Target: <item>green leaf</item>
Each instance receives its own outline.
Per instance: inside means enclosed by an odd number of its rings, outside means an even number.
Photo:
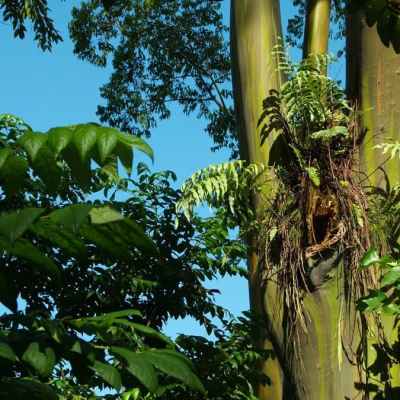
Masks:
[[[55,279],[58,284],[61,280],[61,271],[53,261],[48,257],[40,252],[33,244],[26,240],[20,239],[11,245],[4,241],[0,241],[0,248],[1,248],[13,255],[31,262],[38,269]]]
[[[142,353],[155,367],[166,374],[175,378],[179,380],[185,384],[189,387],[200,392],[204,393],[205,391],[204,387],[198,378],[193,372],[188,362],[183,359],[181,355],[172,355],[171,353],[159,350],[153,350]]]
[[[135,388],[133,389],[132,389],[123,393],[121,399],[122,400],[139,400],[140,398],[140,389],[136,388]]]
[[[22,356],[22,360],[36,370],[40,376],[45,377],[50,375],[55,365],[56,361],[54,350],[52,348],[46,347],[42,353],[38,342],[32,342],[28,347]]]
[[[311,138],[315,140],[320,140],[324,142],[328,142],[332,140],[334,138],[338,136],[349,137],[348,128],[344,126],[336,126],[329,129],[323,130],[318,131],[311,134]]]
[[[121,387],[122,383],[120,374],[116,368],[108,364],[103,363],[98,361],[94,361],[93,365],[94,366],[90,368],[95,371],[101,378],[111,386],[116,389],[119,390]]]
[[[36,158],[42,147],[46,145],[48,138],[46,134],[28,131],[22,135],[19,139],[18,144],[22,146],[27,153],[33,162],[37,159]]]
[[[117,319],[115,319],[114,322],[116,324],[128,326],[134,330],[143,334],[146,336],[154,338],[164,342],[168,344],[173,345],[173,343],[168,337],[154,329],[148,326],[141,324],[125,320]]]
[[[42,181],[44,182],[50,192],[55,193],[60,183],[62,171],[58,164],[53,152],[47,145],[43,145],[31,166],[35,174],[39,176]]]
[[[89,155],[91,150],[96,143],[97,139],[97,126],[90,124],[85,124],[83,125],[78,125],[75,130],[73,136],[73,141],[80,156],[82,162],[86,161],[90,158]]]
[[[0,170],[0,175],[1,183],[7,195],[13,195],[19,191],[28,177],[27,173],[29,165],[27,161],[23,158],[19,156],[15,155],[10,155],[7,160],[3,166]]]
[[[17,356],[12,349],[7,343],[1,342],[0,343],[0,357],[8,360],[14,362],[18,361],[18,357]]]
[[[370,312],[379,310],[385,303],[387,299],[386,294],[379,290],[373,290],[375,291],[371,291],[371,293],[369,296],[365,297],[360,300],[359,307],[362,311],[366,312]]]
[[[74,180],[80,187],[86,191],[90,189],[90,184],[92,175],[91,164],[89,159],[82,161],[81,157],[77,156],[77,150],[71,147],[67,147],[62,154],[64,160],[68,165],[71,170],[71,175]]]
[[[391,268],[388,272],[384,274],[381,280],[381,286],[384,287],[391,285],[400,280],[400,267],[394,267],[396,268]]]
[[[153,161],[154,159],[154,154],[152,149],[144,140],[140,138],[135,136],[122,133],[119,133],[119,141],[126,144],[130,146],[134,149],[137,149],[144,153]]]
[[[396,304],[392,303],[388,303],[390,304],[385,305],[382,307],[382,311],[386,314],[391,315],[399,315],[400,313],[400,306]]]
[[[64,227],[65,228],[70,230],[74,233],[78,233],[81,225],[87,221],[89,214],[93,207],[92,205],[84,204],[77,204],[69,206],[54,211],[47,216],[51,221]]]
[[[319,187],[321,182],[320,181],[320,175],[318,170],[314,167],[306,167],[305,170],[314,186]]]
[[[0,150],[0,169],[1,169],[7,160],[9,156],[13,153],[12,149],[6,147],[1,149]]]
[[[0,378],[0,400],[11,400],[9,399],[18,400],[58,400],[58,397],[51,387],[40,382],[27,378],[16,378],[4,379]]]
[[[15,312],[17,311],[17,303],[18,291],[13,280],[4,272],[0,270],[0,302],[2,303],[12,311]]]
[[[85,256],[86,252],[86,248],[84,242],[76,235],[71,231],[65,229],[61,229],[58,225],[53,223],[47,219],[41,219],[30,228],[30,230],[39,236],[47,240],[57,247],[61,248],[69,254],[75,256]]]
[[[121,163],[125,169],[128,175],[130,176],[132,172],[133,154],[133,150],[131,146],[130,145],[123,142],[119,141],[116,147],[115,151]]]
[[[131,219],[125,218],[123,221],[112,224],[112,229],[122,237],[128,239],[130,244],[134,246],[151,254],[157,254],[158,250],[156,244],[147,235],[139,225]]]
[[[90,215],[90,219],[92,224],[102,224],[119,221],[123,220],[125,217],[117,211],[107,206],[103,207],[99,207],[93,208],[92,209],[89,214]]]
[[[367,268],[372,265],[379,262],[380,260],[379,254],[378,253],[376,249],[372,248],[365,253],[361,260],[360,264],[361,268]]]
[[[116,354],[119,355],[125,359],[127,363],[127,370],[141,382],[149,391],[154,393],[158,387],[158,379],[157,374],[151,362],[150,362],[140,353],[135,353],[124,348],[114,346],[111,347],[111,351]]]
[[[109,228],[108,224],[100,224],[98,225],[83,225],[81,228],[81,234],[88,240],[95,244],[101,249],[109,255],[107,256],[113,256],[119,259],[127,259],[128,255],[129,249],[126,244],[122,245],[116,242],[112,234],[113,232]]]
[[[113,128],[97,128],[97,147],[100,159],[101,166],[105,163],[108,157],[110,156],[117,145],[119,138],[119,131]]]
[[[108,326],[112,325],[116,319],[121,318],[132,316],[141,316],[140,310],[132,309],[128,309],[126,310],[122,310],[108,313],[93,317],[89,317],[70,320],[69,323],[79,329],[93,323],[104,323]]]
[[[74,131],[74,127],[58,127],[50,129],[47,133],[48,137],[47,145],[53,150],[55,157],[56,157],[71,143]]]
[[[366,20],[369,27],[373,26],[379,18],[381,14],[384,10],[386,8],[387,2],[386,0],[370,0],[366,2],[365,3]]]
[[[8,242],[13,243],[17,239],[23,235],[24,233],[33,223],[45,210],[41,208],[26,208],[24,209],[9,213],[0,215],[0,235],[8,241]]]

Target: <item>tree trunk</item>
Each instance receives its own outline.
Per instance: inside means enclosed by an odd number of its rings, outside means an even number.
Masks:
[[[382,150],[374,148],[377,144],[393,140],[400,141],[400,55],[396,54],[392,47],[388,48],[383,45],[377,33],[376,26],[369,29],[361,13],[348,16],[347,24],[347,91],[350,98],[360,111],[360,122],[367,131],[360,153],[360,166],[365,176],[365,185],[385,186],[385,176],[381,170],[385,171],[392,187],[400,183],[400,168],[398,159],[387,161],[388,157],[382,154]],[[382,316],[382,321],[386,338],[393,344],[398,340],[398,332],[393,327],[394,321],[392,317]],[[400,385],[400,365],[393,365],[390,369],[390,385],[398,390]],[[376,352],[372,351],[368,356],[369,366],[376,361]],[[374,342],[371,338],[369,348],[371,349]],[[397,398],[399,391],[395,397],[388,394],[388,398]],[[381,377],[377,377],[379,382]]]
[[[268,96],[271,89],[278,89],[281,84],[282,78],[277,69],[277,64],[272,54],[275,45],[279,44],[279,39],[282,35],[279,4],[279,0],[231,0],[231,41],[232,67],[236,113],[237,116],[241,158],[250,162],[258,162],[267,163],[270,141],[261,146],[260,133],[258,121],[262,112],[263,100]],[[249,289],[251,310],[261,316],[264,314],[264,296],[262,288],[261,273],[257,245],[257,232],[248,235],[248,245]],[[256,390],[261,400],[282,399],[282,372],[278,361],[270,359],[262,363],[260,367],[265,374],[271,379],[271,385],[261,386]],[[258,340],[265,349],[271,349],[273,338],[265,339],[265,329],[260,329],[260,336]],[[253,202],[256,213],[260,212],[262,205],[259,197],[254,197]],[[273,328],[280,329],[279,323]]]
[[[330,17],[330,12],[331,0],[309,0],[307,4],[305,29],[303,51],[303,58],[307,58],[310,54],[323,54],[327,52],[328,48]]]
[[[258,249],[257,231],[248,236],[249,252],[249,279],[251,308],[266,318],[266,325],[260,329],[260,338],[266,333],[268,338],[264,340],[264,348],[272,348],[276,356],[274,360],[268,360],[261,365],[262,369],[271,380],[271,386],[262,386],[257,389],[260,400],[342,400],[355,398],[359,393],[355,386],[358,379],[358,370],[348,359],[359,336],[352,324],[354,312],[345,312],[342,275],[336,265],[338,279],[333,278],[311,293],[304,294],[304,308],[307,327],[306,332],[299,328],[298,332],[297,352],[301,357],[295,357],[284,351],[288,340],[285,334],[285,319],[280,290],[273,282],[263,282],[261,278],[263,267],[258,256],[263,249]],[[241,157],[250,162],[268,162],[269,151],[273,136],[261,147],[258,121],[262,111],[262,102],[268,95],[270,89],[279,89],[282,79],[277,70],[276,62],[272,56],[273,47],[278,43],[281,36],[279,0],[232,0],[231,23],[232,64],[236,112],[238,123]],[[306,55],[326,52],[328,40],[329,12],[330,0],[311,0],[308,6],[309,14],[307,19],[306,38],[304,50]],[[257,214],[261,213],[263,208],[261,197],[255,197],[253,203]],[[316,29],[322,17],[324,24],[323,34],[318,36]]]
[[[390,179],[392,185],[400,183],[400,170],[398,161],[394,160],[385,163],[388,157],[382,155],[382,150],[373,148],[377,144],[390,141],[390,139],[400,140],[400,55],[396,54],[392,48],[386,48],[381,42],[376,30],[376,26],[369,28],[364,21],[360,14],[349,16],[347,27],[347,87],[349,98],[355,102],[361,112],[362,126],[368,130],[362,147],[360,156],[361,166],[371,184],[379,185],[383,184],[383,174],[376,169],[383,166]]]

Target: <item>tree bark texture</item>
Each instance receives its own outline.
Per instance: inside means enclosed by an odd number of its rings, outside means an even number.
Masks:
[[[329,34],[330,16],[331,0],[310,0],[307,2],[306,15],[305,32],[303,50],[303,59],[313,54],[322,54],[327,53],[328,48]]]
[[[360,158],[361,166],[371,184],[376,185],[383,184],[383,174],[376,169],[382,165],[388,175],[392,185],[400,183],[400,168],[398,160],[386,161],[388,157],[383,155],[381,149],[374,149],[375,145],[392,140],[400,140],[400,55],[396,54],[392,48],[387,48],[382,44],[375,27],[369,28],[361,16],[361,14],[349,16],[347,27],[347,88],[349,97],[354,101],[361,113],[362,126],[368,130],[361,151]]]
[[[400,56],[391,47],[387,48],[382,43],[377,33],[376,27],[368,27],[361,13],[349,15],[347,22],[347,89],[349,98],[356,104],[360,112],[360,123],[367,131],[360,153],[360,167],[365,176],[365,185],[385,186],[385,178],[382,169],[387,173],[391,187],[400,184],[400,164],[397,158],[387,162],[388,156],[382,154],[382,150],[373,148],[378,144],[393,141],[400,141]],[[398,333],[394,326],[394,318],[387,316],[382,316],[382,321],[386,338],[393,344],[398,340]],[[400,365],[394,365],[390,370],[392,387],[400,388]],[[369,341],[368,365],[373,364],[376,360],[376,353],[373,347],[375,341],[372,334]]]
[[[358,335],[351,323],[352,317],[344,311],[343,300],[343,281],[337,265],[335,265],[337,276],[325,282],[313,292],[305,295],[304,304],[307,331],[298,330],[297,352],[301,357],[290,355],[284,350],[290,340],[285,333],[285,319],[279,283],[263,282],[262,277],[263,266],[258,256],[259,253],[257,231],[248,236],[249,252],[248,256],[250,297],[252,310],[266,317],[266,324],[259,330],[267,333],[267,337],[264,341],[264,348],[272,348],[276,356],[274,360],[268,360],[260,366],[272,382],[271,386],[261,386],[257,392],[261,400],[340,400],[362,398],[354,385],[358,380],[358,370],[349,360],[347,354],[352,352]],[[268,95],[270,89],[279,89],[283,79],[277,70],[276,60],[272,57],[272,51],[281,36],[281,24],[279,8],[279,0],[232,0],[231,17],[231,41],[234,94],[241,154],[241,158],[250,162],[268,162],[270,147],[275,138],[272,134],[269,140],[261,147],[258,123],[262,110],[262,102]],[[307,54],[325,52],[328,38],[315,39],[318,15],[322,15],[329,20],[329,1],[312,1],[314,14],[308,21],[308,43],[305,47]],[[253,203],[257,213],[261,213],[263,208],[261,197],[255,197]]]

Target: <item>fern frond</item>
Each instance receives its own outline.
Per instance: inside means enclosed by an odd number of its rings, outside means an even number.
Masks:
[[[374,146],[374,148],[378,149],[382,149],[382,154],[388,154],[390,158],[390,160],[394,159],[395,157],[399,157],[400,160],[400,142],[396,142],[394,143],[384,143]]]
[[[182,195],[176,206],[177,211],[183,212],[187,219],[190,220],[194,208],[202,203],[206,203],[212,207],[218,207],[225,206],[229,210],[231,214],[237,216],[244,215],[248,212],[250,204],[250,190],[262,184],[262,180],[259,179],[268,168],[268,167],[260,163],[248,163],[242,160],[237,160],[216,165],[212,165],[196,172],[184,183],[181,189]]]

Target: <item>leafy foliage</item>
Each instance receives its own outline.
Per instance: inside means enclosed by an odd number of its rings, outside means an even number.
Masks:
[[[113,128],[105,128],[95,124],[86,124],[63,127],[52,128],[47,133],[35,132],[11,115],[6,114],[0,116],[1,141],[0,156],[0,181],[6,196],[15,196],[22,190],[29,190],[38,179],[44,186],[49,193],[63,192],[63,185],[71,179],[78,188],[95,191],[96,185],[104,185],[99,178],[107,181],[117,177],[118,159],[129,174],[131,171],[133,158],[132,149],[138,149],[153,158],[152,149],[141,139],[120,132]],[[93,160],[100,167],[95,174],[90,173]]]
[[[263,125],[262,140],[266,139],[272,128],[284,130],[285,135],[299,148],[304,141],[303,146],[310,147],[310,139],[327,139],[338,135],[331,131],[322,132],[332,127],[337,131],[341,125],[347,124],[350,108],[345,98],[345,94],[336,81],[333,80],[326,75],[327,67],[332,61],[332,57],[328,55],[314,55],[304,60],[299,64],[294,64],[289,61],[285,50],[278,45],[275,50],[275,54],[278,59],[278,68],[288,74],[288,80],[282,86],[279,92],[272,91],[270,96],[264,101],[264,111],[260,118],[260,124],[267,118],[267,125]]]
[[[298,64],[293,64],[289,62],[285,51],[279,45],[275,51],[279,61],[278,65],[288,76],[287,82],[283,84],[280,92],[273,90],[263,103],[263,112],[259,119],[259,126],[261,126],[261,142],[265,141],[273,131],[281,134],[276,143],[276,147],[281,147],[279,152],[273,147],[271,151],[271,163],[284,168],[284,175],[303,170],[317,188],[321,183],[321,175],[326,173],[328,160],[325,153],[321,151],[321,147],[327,148],[332,158],[345,158],[352,150],[355,141],[350,132],[351,116],[351,110],[345,98],[344,92],[335,81],[326,76],[327,66],[331,61],[331,57],[326,55],[318,55],[312,56]]]
[[[101,88],[101,96],[106,100],[106,105],[97,107],[101,121],[137,135],[144,135],[148,136],[159,120],[169,118],[173,103],[180,105],[186,114],[196,113],[208,121],[207,132],[213,137],[216,149],[226,145],[232,149],[233,155],[237,155],[237,141],[234,131],[234,116],[231,99],[229,46],[226,39],[227,29],[222,23],[221,2],[205,0],[194,0],[152,1],[135,0],[114,2],[105,12],[99,1],[86,1],[73,10],[73,19],[70,25],[70,33],[75,45],[75,52],[79,57],[96,65],[103,66],[112,60],[113,72],[109,82]]]
[[[389,155],[389,159],[394,159],[395,157],[399,157],[400,159],[400,143],[398,142],[394,142],[396,143],[384,143],[376,145],[375,148],[382,149],[382,152],[384,155],[387,154]]]
[[[350,5],[356,9],[361,9],[365,14],[367,24],[371,27],[376,24],[377,27],[377,31],[382,42],[388,48],[391,44],[396,53],[400,53],[400,7],[398,1],[391,1],[369,0],[362,1],[358,0],[353,0]]]
[[[186,181],[182,187],[182,196],[177,205],[177,211],[182,210],[188,219],[192,216],[194,207],[202,203],[207,203],[211,206],[216,207],[226,206],[232,215],[242,221],[252,219],[248,214],[251,213],[249,190],[261,184],[265,182],[261,175],[268,169],[262,164],[248,164],[241,160],[216,165],[212,165],[193,174],[190,179]]]
[[[373,375],[377,378],[376,383],[368,388],[369,392],[374,395],[373,399],[388,399],[395,398],[399,392],[400,387],[393,384],[396,373],[395,368],[400,364],[400,354],[399,350],[400,340],[399,320],[400,312],[400,264],[398,256],[398,252],[381,256],[376,248],[371,248],[365,254],[360,264],[360,269],[374,269],[379,277],[379,284],[377,288],[371,290],[363,297],[358,302],[357,306],[360,311],[371,318],[371,316],[390,316],[393,323],[391,337],[380,337],[379,330],[370,328],[369,335],[376,340],[371,349],[374,356],[369,358],[375,361],[368,365],[367,372]]]
[[[135,148],[152,155],[150,148],[140,139],[92,124],[50,130],[48,134],[33,133],[29,126],[18,118],[7,115],[2,118],[2,150],[10,149],[2,167],[7,165],[9,157],[18,157],[25,162],[27,179],[22,181],[18,192],[8,192],[9,177],[5,172],[1,181],[2,193],[0,223],[1,268],[0,273],[0,302],[11,310],[0,317],[0,357],[1,383],[0,398],[21,398],[28,395],[33,399],[55,398],[56,393],[68,393],[68,381],[79,391],[93,396],[94,388],[112,388],[122,394],[136,389],[145,392],[156,392],[167,378],[172,384],[178,380],[196,390],[204,390],[187,358],[176,352],[174,344],[157,329],[174,310],[172,306],[154,315],[157,290],[171,302],[183,299],[181,293],[173,294],[175,284],[184,289],[183,276],[171,279],[171,292],[166,294],[166,288],[154,289],[156,277],[151,281],[140,275],[140,266],[132,271],[132,265],[141,260],[142,269],[160,276],[159,265],[167,263],[168,245],[164,244],[161,250],[145,231],[158,241],[165,241],[165,237],[154,235],[154,228],[143,222],[154,218],[160,223],[155,214],[146,214],[145,198],[150,189],[162,190],[152,182],[129,206],[124,209],[120,203],[114,201],[114,209],[104,204],[92,204],[85,197],[88,185],[79,185],[79,180],[75,180],[74,170],[66,160],[66,148],[81,162],[94,159],[104,168],[111,158],[114,163],[118,158],[128,168],[127,160],[132,161],[132,152]],[[201,287],[202,275],[194,272],[188,278],[191,285],[196,278],[200,289],[195,294],[190,286],[192,299],[188,311],[183,304],[177,304],[177,312],[197,314],[206,324],[208,310],[223,315],[224,311],[215,306],[211,300],[212,293]],[[46,154],[54,154],[54,159],[47,160],[49,167],[53,163],[60,169],[65,192],[49,191],[45,174],[37,177],[37,161]],[[92,181],[99,171],[89,166],[88,175]],[[169,201],[168,192],[164,190],[164,201]],[[196,253],[199,258],[206,254],[204,250]],[[19,299],[23,299],[27,305],[21,307]],[[140,185],[146,186],[147,182],[142,178]],[[136,223],[134,212],[135,208],[138,215]],[[186,249],[179,243],[181,252]],[[175,262],[176,271],[181,265]],[[116,294],[110,297],[110,289]],[[47,147],[52,150],[42,153]],[[186,246],[191,246],[189,238]],[[225,238],[219,237],[217,243]]]
[[[383,252],[392,251],[398,253],[399,251],[400,227],[400,185],[391,186],[388,176],[381,170],[385,179],[385,184],[378,187],[372,187],[368,189],[369,210],[368,214],[372,229],[376,238],[376,242],[380,244]]]
[[[24,396],[30,391],[35,399],[52,398],[57,395],[66,400],[75,397],[94,398],[96,389],[109,388],[115,391],[108,398],[147,396],[177,385],[203,391],[203,387],[194,372],[194,367],[159,330],[170,317],[181,318],[190,315],[206,327],[208,332],[215,331],[214,317],[224,320],[226,311],[214,303],[215,290],[203,287],[204,281],[218,275],[244,273],[239,264],[245,256],[244,246],[238,241],[229,239],[228,229],[220,216],[204,220],[194,216],[190,223],[175,210],[175,203],[181,194],[170,185],[175,177],[172,172],[151,173],[145,164],[138,164],[137,179],[119,176],[117,167],[105,176],[104,170],[111,162],[115,167],[118,161],[130,171],[134,149],[152,155],[151,149],[140,139],[92,124],[53,129],[46,134],[34,133],[29,126],[17,117],[6,115],[1,118],[2,147],[23,160],[26,166],[26,179],[21,179],[17,191],[1,191],[0,244],[2,251],[0,262],[0,302],[10,310],[0,317],[0,342],[1,398]],[[58,155],[48,161],[48,174],[52,173],[51,162],[59,168],[61,177],[54,186],[47,184],[46,174],[39,175],[37,161],[47,154]],[[79,161],[89,162],[88,181],[81,183],[70,166],[65,148]],[[90,190],[100,190],[111,200],[89,201]],[[9,181],[5,172],[0,186],[7,189]],[[123,195],[126,200],[120,202],[116,198]],[[173,224],[179,219],[179,231]],[[42,153],[47,146],[52,151]]]
[[[269,351],[262,350],[254,344],[254,338],[259,335],[259,325],[261,321],[250,313],[246,312],[236,320],[224,324],[223,329],[219,330],[215,341],[208,340],[202,337],[181,335],[177,338],[177,342],[183,351],[194,363],[197,371],[207,390],[207,394],[205,395],[179,387],[172,388],[159,397],[163,400],[198,400],[202,399],[213,400],[258,400],[253,390],[253,385],[259,382],[269,383],[268,379],[258,368],[259,362],[272,356]]]
[[[33,26],[33,30],[35,34],[35,40],[42,50],[51,50],[53,44],[60,42],[62,38],[54,26],[54,22],[49,16],[49,8],[46,0],[4,0],[0,2],[0,8],[3,13],[3,18],[5,22],[11,22],[15,37],[22,39],[24,38],[27,30],[25,21],[30,20]]]

